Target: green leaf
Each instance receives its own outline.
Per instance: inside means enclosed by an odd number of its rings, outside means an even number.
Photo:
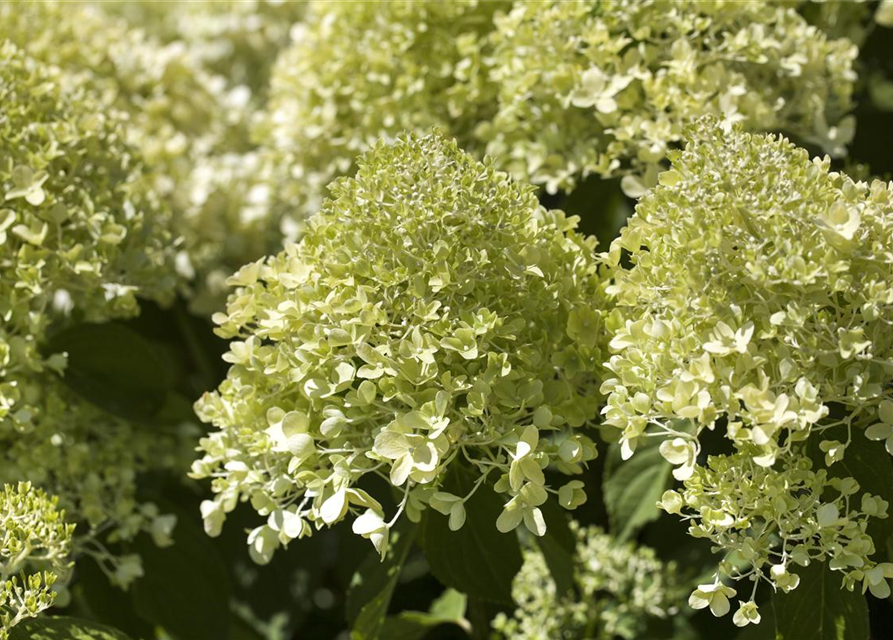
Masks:
[[[455,624],[470,634],[472,628],[465,616],[467,604],[467,597],[463,594],[452,589],[447,589],[432,605],[429,612],[406,611],[394,616],[387,618],[381,636],[390,640],[420,640],[432,629],[443,624]]]
[[[42,617],[26,621],[14,627],[10,634],[10,640],[131,640],[128,636],[113,628],[90,621],[67,617]]]
[[[787,594],[779,591],[773,597],[776,625],[776,640],[867,640],[869,636],[868,606],[863,595],[842,589],[840,574],[832,571],[825,563],[813,562],[810,566],[796,570],[801,579],[799,587]]]
[[[512,580],[522,566],[522,557],[516,533],[501,534],[494,524],[502,511],[503,500],[488,486],[481,486],[465,504],[467,516],[464,526],[456,532],[449,530],[447,517],[429,509],[422,522],[421,543],[433,575],[444,585],[459,590],[471,597],[512,606],[513,602],[511,592]],[[466,496],[474,486],[473,475],[460,466],[455,466],[444,481],[443,490],[459,496]]]
[[[387,554],[382,561],[377,551],[371,552],[356,571],[347,595],[346,612],[351,631],[351,640],[376,640],[390,637],[382,634],[389,605],[402,568],[411,548],[417,527],[404,518],[391,532]]]
[[[576,548],[576,539],[569,526],[566,511],[553,501],[549,500],[540,507],[547,525],[547,531],[545,535],[535,539],[538,546],[543,555],[559,594],[564,594],[575,590],[574,575]]]
[[[155,637],[153,625],[144,620],[136,613],[132,600],[132,595],[111,584],[107,576],[91,556],[85,554],[78,559],[75,571],[76,583],[72,589],[76,598],[83,600],[91,617],[113,626],[135,639],[148,640]]]
[[[162,511],[177,513],[178,522],[173,532],[174,546],[159,549],[145,534],[138,538],[135,550],[142,556],[145,576],[137,580],[132,587],[134,607],[140,616],[162,627],[178,640],[227,640],[229,621],[228,616],[230,593],[225,566],[204,533],[188,514],[166,504],[161,504]]]
[[[594,175],[581,182],[567,197],[564,202],[559,202],[556,208],[562,209],[569,215],[577,215],[581,218],[580,231],[587,235],[594,235],[598,240],[598,251],[607,250],[612,240],[617,237],[621,228],[625,225],[628,218],[633,212],[633,207],[621,190],[620,179],[605,179],[600,176]]]
[[[844,459],[834,463],[829,467],[825,467],[824,454],[819,447],[821,440],[837,440],[845,443],[847,439],[847,431],[845,427],[836,427],[825,431],[818,437],[810,437],[807,443],[810,457],[813,461],[815,468],[827,468],[830,477],[852,477],[859,483],[861,491],[880,497],[893,505],[893,463],[882,442],[869,441],[861,430],[853,429],[852,438],[845,452]],[[878,554],[883,557],[887,552],[882,541],[890,539],[893,535],[893,517],[885,518],[870,518],[867,532],[876,543]]]
[[[69,361],[61,380],[77,394],[113,415],[140,422],[151,422],[164,405],[168,389],[166,372],[150,343],[133,330],[119,323],[76,325],[54,336],[45,349],[46,354],[67,352]]]
[[[657,445],[638,449],[633,457],[623,462],[621,458],[619,445],[612,445],[609,450],[603,485],[603,494],[613,534],[621,541],[628,540],[644,525],[657,519],[661,513],[656,504],[665,490],[670,487],[672,466],[661,456]]]

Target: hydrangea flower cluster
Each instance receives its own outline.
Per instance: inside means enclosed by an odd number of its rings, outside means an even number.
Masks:
[[[893,564],[875,562],[869,558],[875,551],[875,543],[866,531],[869,518],[886,518],[888,505],[883,499],[863,492],[858,499],[860,487],[853,478],[829,478],[826,469],[814,470],[811,460],[803,456],[786,456],[773,469],[760,466],[745,452],[727,456],[711,456],[705,467],[697,467],[693,475],[685,481],[682,493],[671,491],[664,492],[660,505],[666,512],[680,514],[691,523],[689,532],[693,537],[709,539],[718,549],[743,560],[744,569],[727,560],[720,563],[714,582],[699,586],[688,600],[693,608],[710,608],[716,616],[726,615],[730,608],[728,598],[737,595],[736,590],[724,584],[723,579],[753,581],[751,594],[742,594],[733,622],[739,626],[760,622],[760,616],[754,597],[762,581],[783,592],[794,590],[801,581],[795,570],[815,561],[828,561],[831,568],[842,572],[844,586],[851,590],[858,585],[881,599],[891,595],[887,578],[893,578]]]
[[[255,98],[262,98],[269,83],[270,72],[278,53],[290,40],[289,32],[293,24],[302,18],[306,9],[306,0],[195,0],[179,3],[161,3],[151,0],[132,0],[127,2],[97,2],[104,10],[121,15],[133,26],[145,30],[165,43],[183,42],[205,67],[216,75],[225,76],[231,86],[243,86],[249,88]]]
[[[92,322],[136,313],[136,294],[164,301],[171,297],[174,285],[165,222],[151,198],[136,150],[125,142],[123,122],[105,112],[95,94],[84,88],[67,92],[61,88],[58,74],[27,56],[9,42],[0,45],[0,98],[5,108],[0,130],[4,151],[0,164],[0,188],[3,194],[0,216],[0,311],[4,320],[0,335],[0,416],[18,429],[26,428],[34,412],[16,409],[24,392],[15,382],[17,375],[63,364],[57,358],[45,362],[36,351],[53,316],[75,315]]]
[[[425,132],[434,125],[458,138],[465,149],[470,151],[474,128],[492,114],[496,90],[486,80],[482,50],[488,33],[492,30],[494,13],[511,5],[507,0],[459,0],[452,2],[397,1],[364,3],[310,2],[306,19],[294,27],[294,44],[284,51],[273,72],[268,113],[258,131],[259,141],[274,152],[275,162],[291,173],[276,181],[294,189],[279,196],[289,207],[287,214],[298,220],[317,211],[330,181],[353,170],[355,157],[369,149],[378,138],[393,139],[403,131]],[[304,204],[296,213],[291,203],[296,199]]]
[[[137,295],[165,302],[171,298],[175,286],[166,217],[154,202],[139,152],[125,140],[125,122],[113,111],[108,111],[89,83],[74,87],[64,83],[57,70],[32,59],[8,41],[0,45],[0,97],[4,113],[0,128],[4,152],[0,165],[0,316],[0,482],[30,480],[56,494],[75,520],[86,524],[79,534],[88,539],[101,534],[120,539],[134,536],[141,529],[173,526],[150,505],[137,505],[134,497],[136,473],[150,466],[162,466],[184,448],[179,436],[147,434],[105,414],[69,392],[58,380],[66,365],[65,354],[42,354],[48,332],[72,319],[98,322],[137,314]],[[109,564],[118,560],[104,553]]]
[[[611,176],[632,169],[623,186],[635,197],[650,185],[669,149],[681,140],[684,124],[707,113],[718,116],[728,123],[741,122],[750,130],[781,129],[824,146],[830,152],[840,153],[853,134],[852,122],[840,120],[852,107],[853,63],[858,51],[848,40],[829,40],[792,9],[763,2],[705,2],[697,0],[669,4],[655,0],[593,1],[576,2],[518,2],[509,14],[496,20],[491,80],[499,87],[499,110],[492,122],[480,129],[488,153],[513,175],[545,186],[549,192],[572,189],[581,175]]]
[[[627,251],[632,267],[618,267],[610,291],[618,305],[609,318],[612,377],[604,382],[606,424],[617,428],[624,458],[631,456],[643,438],[658,437],[662,455],[675,466],[674,477],[687,483],[684,497],[665,496],[663,507],[676,512],[684,505],[702,515],[692,533],[711,537],[719,547],[747,549],[763,561],[768,551],[752,530],[744,531],[741,521],[774,523],[766,528],[798,533],[799,551],[790,546],[775,554],[832,558],[831,567],[846,572],[846,582],[855,582],[857,570],[868,571],[873,544],[853,526],[866,516],[882,516],[886,507],[878,499],[863,495],[862,512],[849,505],[848,497],[858,489],[853,480],[830,480],[803,460],[806,438],[818,439],[828,467],[843,459],[853,438],[887,439],[893,431],[893,405],[888,382],[893,371],[893,186],[879,181],[868,184],[829,170],[829,158],[815,160],[783,138],[725,130],[709,119],[690,129],[685,151],[673,155],[672,169],[660,175],[661,185],[640,201],[635,215],[612,246],[608,259],[616,266]],[[732,458],[714,458],[708,471],[698,465],[703,430],[721,429],[738,451]],[[830,485],[847,500],[797,505],[798,486],[817,492]],[[715,503],[723,498],[709,488],[734,482],[739,511]],[[771,504],[745,498],[781,494],[786,497]],[[842,529],[821,529],[832,513]],[[846,434],[845,441],[823,434],[831,428]],[[871,573],[874,582],[887,568]]]
[[[304,238],[273,258],[247,265],[230,280],[235,287],[225,312],[215,317],[221,337],[235,338],[225,359],[232,364],[226,381],[196,404],[198,416],[219,428],[200,442],[204,455],[193,467],[194,477],[211,477],[216,498],[202,506],[207,532],[215,535],[238,500],[248,500],[267,521],[248,536],[253,556],[263,563],[281,545],[354,515],[353,530],[385,551],[389,529],[403,512],[415,520],[427,505],[450,514],[452,529],[462,527],[466,498],[438,490],[448,469],[465,464],[476,473],[475,491],[489,480],[505,498],[505,510],[494,525],[506,532],[523,523],[538,536],[546,530],[539,506],[554,492],[568,509],[583,501],[577,480],[559,490],[549,487],[542,470],[551,465],[565,474],[577,474],[596,453],[592,441],[577,429],[597,413],[597,364],[601,354],[603,284],[597,272],[593,241],[574,233],[575,219],[541,208],[531,187],[519,185],[435,133],[424,137],[409,135],[390,145],[382,143],[360,159],[356,177],[339,179],[331,187],[332,197],[310,221]],[[383,509],[358,483],[367,473],[383,477],[402,494],[397,512],[386,519]]]
[[[164,243],[176,251],[176,273],[185,292],[200,298],[209,298],[218,309],[222,302],[221,286],[214,286],[249,259],[255,259],[278,245],[268,245],[269,228],[278,233],[278,224],[258,214],[256,202],[263,199],[264,186],[254,189],[266,174],[255,175],[259,162],[243,155],[252,151],[247,117],[251,94],[247,88],[229,86],[226,79],[209,71],[196,51],[181,41],[162,42],[93,6],[50,1],[0,4],[0,39],[9,39],[33,57],[63,70],[57,81],[73,87],[89,84],[97,88],[102,107],[97,106],[97,112],[119,111],[128,123],[124,130],[128,142],[139,150],[146,163],[151,190],[168,216],[173,239]],[[222,166],[227,167],[218,180],[208,181],[207,174],[216,175]],[[253,247],[246,259],[244,245]]]
[[[296,217],[316,212],[328,181],[351,170],[354,158],[380,137],[391,138],[402,130],[421,131],[436,124],[458,139],[465,149],[480,156],[485,152],[517,179],[543,186],[550,192],[573,189],[581,178],[594,173],[606,177],[627,173],[623,188],[636,197],[650,186],[669,149],[681,140],[684,124],[697,116],[714,113],[730,123],[742,121],[750,130],[782,129],[841,154],[853,133],[852,120],[844,117],[851,110],[856,47],[845,39],[831,40],[797,13],[794,7],[765,2],[680,2],[671,7],[657,1],[467,2],[312,3],[305,23],[296,30],[297,41],[283,55],[274,72],[269,113],[260,127],[259,139],[290,172],[276,181],[291,186],[281,198],[305,202]]]
[[[891,186],[878,180],[869,185],[830,171],[828,158],[810,161],[807,153],[784,139],[723,131],[711,121],[692,129],[686,150],[675,157],[672,169],[660,175],[661,185],[640,202],[635,215],[610,250],[614,263],[628,250],[633,268],[618,270],[611,291],[618,305],[610,320],[613,378],[605,382],[607,423],[620,429],[625,455],[631,455],[639,439],[650,433],[666,438],[661,451],[675,465],[678,480],[690,476],[698,449],[697,435],[724,416],[726,435],[740,447],[751,447],[756,462],[766,467],[809,435],[839,425],[866,427],[876,421],[881,404],[892,396],[887,383],[893,370],[893,200]],[[843,407],[843,417],[822,421],[832,402]],[[834,460],[843,457],[847,443],[835,444]],[[672,422],[676,417],[688,420],[682,426]]]
[[[35,617],[54,603],[57,595],[53,588],[57,581],[65,582],[70,572],[70,558],[74,525],[65,523],[65,512],[57,509],[57,500],[34,488],[28,482],[15,485],[5,485],[0,493],[0,640],[8,640],[10,630],[23,620]]]
[[[568,640],[634,640],[643,636],[650,618],[666,618],[677,613],[675,603],[683,596],[675,578],[676,566],[672,563],[665,565],[648,547],[638,547],[632,543],[621,543],[597,527],[582,527],[572,522],[577,540],[574,578],[579,594],[559,594],[541,551],[530,548],[524,551],[524,563],[513,583],[513,597],[518,606],[512,617],[500,613],[492,624],[500,636],[514,640],[538,640],[542,638],[560,638]]]
[[[139,555],[116,555],[106,545],[131,540],[141,532],[149,533],[159,548],[171,544],[177,517],[160,512],[154,503],[140,501],[137,496],[137,478],[141,472],[171,470],[182,474],[189,466],[190,449],[194,446],[194,435],[187,430],[150,429],[115,417],[79,398],[53,375],[37,375],[19,381],[28,399],[23,409],[32,412],[32,421],[27,429],[15,431],[7,424],[0,425],[0,483],[24,479],[53,491],[73,521],[78,522],[77,553],[91,555],[113,584],[125,589],[143,573]]]

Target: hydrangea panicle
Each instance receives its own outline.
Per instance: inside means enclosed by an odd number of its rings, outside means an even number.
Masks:
[[[811,461],[803,456],[788,455],[775,464],[778,469],[761,467],[745,452],[728,456],[711,456],[706,466],[698,466],[685,482],[682,492],[671,490],[664,493],[659,506],[667,512],[678,514],[688,522],[691,537],[710,539],[716,549],[741,560],[743,567],[726,560],[720,563],[714,584],[698,586],[688,602],[695,608],[710,607],[715,616],[723,616],[730,610],[727,598],[737,593],[723,582],[749,580],[754,586],[733,618],[738,627],[759,622],[760,618],[754,598],[759,584],[766,583],[774,590],[791,591],[800,584],[797,568],[813,562],[827,562],[833,570],[841,572],[843,585],[851,590],[858,585],[884,599],[891,593],[885,578],[890,578],[893,564],[873,562],[875,543],[865,530],[870,518],[886,518],[888,504],[879,497],[864,493],[852,478],[829,478],[826,469],[814,470]]]
[[[542,553],[532,548],[524,550],[524,565],[513,581],[513,596],[518,606],[513,615],[499,614],[492,623],[499,636],[515,640],[539,640],[543,638],[560,638],[570,640],[635,640],[645,634],[650,618],[665,619],[679,613],[674,603],[682,599],[682,591],[675,576],[677,569],[674,563],[665,564],[659,560],[651,549],[630,543],[621,543],[597,527],[583,527],[573,522],[576,544],[574,581],[580,595],[559,593]]]
[[[184,438],[147,432],[107,414],[75,395],[60,382],[68,361],[65,353],[44,353],[50,332],[79,321],[97,322],[132,317],[139,312],[137,296],[167,303],[173,297],[176,281],[168,218],[153,195],[140,150],[126,140],[127,120],[119,111],[108,107],[99,88],[85,75],[75,84],[57,67],[31,57],[7,40],[0,45],[0,101],[3,105],[0,133],[4,151],[0,164],[0,318],[0,483],[28,480],[58,497],[73,522],[78,522],[79,549],[103,536],[122,541],[165,521],[153,506],[136,502],[136,474],[150,467],[165,468],[185,449]],[[100,556],[114,565],[118,560],[104,551]],[[0,19],[0,34],[12,26]]]
[[[352,3],[310,1],[306,19],[293,28],[294,43],[282,53],[273,71],[268,109],[258,126],[257,137],[281,169],[274,178],[278,189],[288,190],[278,198],[291,208],[281,213],[294,224],[317,211],[330,181],[353,170],[355,157],[369,149],[379,138],[393,139],[404,130],[423,133],[435,125],[457,138],[467,151],[473,140],[473,129],[493,111],[495,88],[486,82],[482,50],[488,33],[493,29],[493,14],[512,6],[508,0],[458,0],[447,2],[399,0]],[[299,210],[294,210],[294,202],[301,202]]]
[[[635,197],[651,185],[668,152],[682,139],[683,126],[699,116],[714,114],[728,124],[740,122],[750,131],[784,130],[841,155],[853,134],[852,118],[843,118],[851,111],[856,47],[846,39],[831,40],[796,13],[795,9],[760,1],[739,1],[582,0],[516,3],[511,12],[496,19],[497,28],[492,37],[491,81],[498,87],[498,113],[476,133],[486,142],[486,151],[516,177],[545,185],[550,192],[572,189],[580,178],[590,174],[608,176],[627,173],[622,186]]]
[[[855,438],[887,441],[893,428],[890,380],[893,364],[893,184],[858,182],[829,169],[829,157],[812,159],[784,138],[744,133],[739,125],[727,130],[711,118],[689,128],[685,150],[672,155],[672,168],[659,176],[659,186],[639,201],[635,214],[605,258],[617,269],[608,291],[617,304],[607,321],[612,355],[607,365],[614,375],[603,383],[605,424],[616,429],[626,459],[643,438],[660,438],[660,450],[686,488],[683,493],[667,492],[660,505],[691,520],[690,534],[710,539],[719,549],[739,554],[751,564],[746,573],[721,563],[715,585],[727,578],[761,580],[786,590],[797,586],[787,567],[825,559],[851,590],[859,582],[876,594],[886,593],[889,568],[870,559],[878,542],[865,533],[867,518],[886,517],[887,502],[860,490],[854,478],[830,478],[826,469],[814,468],[806,446],[813,443],[829,468],[844,459]],[[698,465],[703,430],[719,430],[734,446],[734,455],[710,457],[706,467]],[[736,625],[759,621],[752,594],[735,616]],[[728,610],[713,601],[721,591],[700,589],[692,605]],[[622,253],[628,252],[631,266],[621,266]]]
[[[384,551],[389,528],[403,512],[415,520],[427,505],[447,514],[454,529],[464,524],[464,497],[438,490],[450,465],[466,464],[478,474],[476,489],[488,479],[506,496],[506,507],[495,526],[506,532],[523,523],[538,536],[546,529],[539,507],[553,491],[569,509],[583,501],[579,481],[560,491],[548,487],[542,470],[551,465],[565,474],[578,474],[597,453],[591,440],[578,429],[598,412],[597,365],[601,352],[603,283],[597,272],[593,238],[584,239],[573,230],[577,220],[540,207],[531,187],[516,184],[488,163],[479,162],[436,133],[426,136],[408,135],[389,145],[381,142],[359,160],[356,177],[339,179],[331,187],[332,196],[309,222],[304,238],[275,257],[246,265],[230,280],[234,288],[226,312],[215,316],[220,336],[234,339],[225,360],[232,364],[227,379],[195,405],[200,417],[218,428],[200,442],[204,455],[193,467],[194,477],[211,477],[216,498],[202,507],[208,533],[215,534],[238,500],[248,500],[269,521],[250,534],[255,559],[267,561],[277,546],[354,515],[354,530]],[[397,513],[386,519],[382,507],[357,485],[366,473],[383,477],[403,495]]]
[[[639,439],[654,434],[666,439],[660,451],[677,466],[677,479],[690,477],[700,433],[724,419],[726,436],[739,447],[751,447],[755,461],[765,467],[809,437],[843,424],[852,436],[885,439],[891,419],[889,379],[893,368],[893,187],[880,181],[867,184],[829,170],[829,158],[810,160],[807,153],[781,138],[722,130],[715,121],[706,121],[691,129],[686,150],[675,156],[672,169],[661,175],[661,185],[640,201],[635,215],[611,247],[610,258],[616,265],[622,251],[629,251],[633,267],[617,269],[611,291],[618,304],[609,321],[612,355],[608,367],[615,375],[604,383],[606,424],[619,428],[626,455],[631,455]],[[829,454],[829,465],[844,456],[846,444],[829,441],[821,448]],[[829,406],[841,407],[840,416],[829,417]]]
[[[10,630],[25,619],[36,617],[39,613],[53,605],[57,595],[56,589],[68,579],[70,572],[71,543],[74,525],[65,523],[65,512],[57,509],[58,500],[24,482],[17,485],[5,485],[0,493],[0,640],[8,640]]]

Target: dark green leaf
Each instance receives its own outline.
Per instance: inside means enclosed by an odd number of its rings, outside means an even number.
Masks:
[[[146,536],[139,537],[136,551],[142,556],[145,576],[137,580],[132,587],[134,605],[138,614],[162,627],[178,640],[226,640],[228,636],[229,587],[225,567],[212,545],[188,513],[178,513],[178,522],[173,534],[175,545],[160,549]],[[164,511],[177,513],[176,509],[163,505]]]
[[[376,551],[372,551],[356,571],[347,596],[346,611],[351,630],[351,640],[377,640],[389,637],[382,635],[388,608],[403,565],[406,560],[416,532],[416,526],[404,518],[391,532],[391,537],[387,553],[383,561]]]
[[[845,451],[844,459],[827,467],[830,477],[852,477],[858,482],[862,491],[880,497],[893,505],[893,463],[882,442],[869,441],[860,430],[854,429],[851,440]],[[808,440],[809,454],[814,463],[815,468],[825,468],[824,454],[818,446],[822,440],[836,440],[846,442],[847,432],[845,427],[836,427],[825,431],[819,437],[812,437]],[[867,532],[876,542],[878,553],[882,556],[888,553],[882,541],[893,538],[893,517],[886,518],[870,518]]]
[[[452,589],[448,589],[434,602],[428,612],[407,611],[391,617],[387,618],[381,637],[390,640],[420,640],[432,629],[443,624],[455,624],[467,632],[471,629],[470,624],[465,617],[467,602],[467,596]]]
[[[75,572],[76,581],[74,591],[78,597],[84,600],[89,611],[90,617],[101,621],[125,632],[134,639],[149,640],[155,637],[153,626],[139,616],[134,609],[131,594],[112,585],[105,574],[92,557],[85,555],[78,559]]]
[[[512,581],[522,565],[522,557],[516,533],[501,534],[494,525],[501,512],[504,501],[488,486],[481,486],[466,503],[467,518],[464,526],[457,532],[449,530],[447,517],[429,509],[423,520],[421,542],[432,573],[441,583],[474,597],[511,606],[513,602],[511,592]],[[474,485],[473,475],[462,467],[454,466],[444,484],[444,490],[460,496],[467,495]]]
[[[552,500],[548,500],[541,508],[548,529],[544,536],[536,538],[536,542],[544,558],[560,595],[575,590],[574,579],[574,560],[576,552],[576,539],[569,526],[566,511]]]
[[[814,562],[809,566],[796,571],[801,578],[799,587],[787,594],[780,591],[773,597],[776,625],[776,640],[867,640],[869,636],[869,621],[867,604],[863,595],[847,591],[841,587],[841,574],[831,571],[825,563]]]
[[[657,519],[661,513],[656,504],[665,490],[670,486],[672,467],[660,454],[657,446],[650,446],[638,449],[632,458],[622,462],[619,445],[612,445],[609,450],[603,485],[604,500],[608,511],[612,531],[619,540],[627,540],[632,536],[644,525]]]
[[[65,384],[83,398],[114,415],[134,421],[149,422],[156,416],[165,404],[168,384],[165,370],[151,345],[135,331],[118,323],[76,325],[54,336],[47,346],[46,353],[67,352],[68,365],[62,378]]]
[[[10,640],[131,640],[125,634],[110,627],[89,621],[66,617],[43,617],[26,621],[14,627],[10,635]]]
[[[612,240],[616,238],[627,219],[632,213],[633,207],[620,188],[620,179],[605,179],[599,176],[590,176],[575,188],[562,203],[557,203],[557,207],[565,211],[570,215],[577,215],[581,217],[580,232],[597,237],[599,250],[607,250]]]

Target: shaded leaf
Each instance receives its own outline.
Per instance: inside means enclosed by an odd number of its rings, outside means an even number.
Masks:
[[[85,555],[78,559],[75,574],[76,581],[75,589],[77,594],[84,599],[89,610],[90,616],[123,631],[135,639],[148,640],[155,637],[153,626],[139,616],[134,609],[131,594],[112,585],[103,571],[91,556]]]
[[[542,553],[559,594],[563,594],[575,590],[574,575],[574,560],[576,552],[576,539],[569,526],[566,511],[552,500],[545,502],[541,507],[547,526],[547,531],[544,536],[535,538],[536,543]]]
[[[168,389],[166,372],[153,347],[140,335],[124,325],[112,322],[101,324],[82,324],[71,327],[54,336],[45,349],[47,353],[68,353],[68,362],[62,381],[76,393],[90,402],[114,415],[130,420],[150,422],[164,406]]]
[[[858,593],[852,593],[842,588],[840,574],[832,571],[825,563],[813,562],[810,566],[796,570],[801,579],[799,587],[790,593],[777,592],[773,597],[776,625],[776,640],[867,640],[869,636],[868,608],[864,596]]]
[[[203,532],[189,515],[167,505],[161,505],[164,511],[178,513],[178,522],[173,533],[175,545],[159,549],[148,536],[142,535],[137,540],[136,551],[142,556],[145,575],[134,583],[132,590],[134,606],[140,616],[162,627],[178,640],[227,640],[229,620],[225,613],[229,610],[230,593],[225,566]]]
[[[447,589],[432,605],[429,612],[406,611],[386,619],[382,634],[382,638],[397,640],[420,640],[432,629],[443,624],[455,624],[470,634],[471,627],[465,616],[467,604],[467,596],[452,589]]]
[[[467,520],[464,526],[456,532],[449,530],[447,517],[429,509],[423,520],[420,540],[433,575],[444,585],[458,590],[471,597],[512,606],[513,602],[511,592],[512,580],[522,566],[522,557],[516,533],[501,534],[494,524],[502,511],[503,499],[494,493],[489,486],[481,486],[466,503]],[[473,475],[460,466],[454,466],[443,485],[445,491],[461,496],[467,495],[474,485]]]
[[[638,449],[633,457],[625,461],[621,459],[619,445],[612,445],[609,450],[603,485],[604,500],[608,511],[612,531],[619,541],[629,540],[642,526],[657,519],[661,513],[656,504],[665,490],[670,487],[672,466],[661,456],[657,445]]]
[[[381,559],[377,551],[372,551],[356,571],[347,595],[346,612],[351,631],[351,640],[376,640],[389,637],[382,634],[389,605],[402,568],[413,542],[417,527],[405,518],[390,532],[390,541],[385,559]]]
[[[14,627],[10,635],[10,640],[131,640],[125,634],[108,626],[89,621],[66,617],[43,617],[35,619],[28,620]]]

